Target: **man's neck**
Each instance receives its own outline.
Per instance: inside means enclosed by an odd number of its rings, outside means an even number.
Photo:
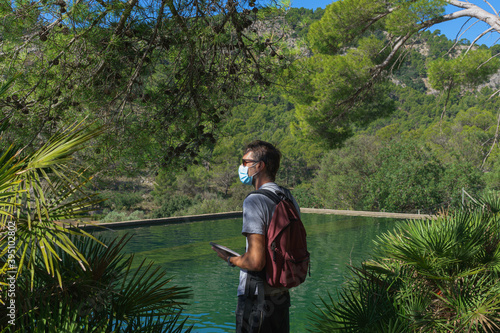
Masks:
[[[267,178],[268,177],[262,179],[258,178],[260,179],[255,179],[255,190],[257,190],[262,186],[267,183],[271,182],[273,181]]]

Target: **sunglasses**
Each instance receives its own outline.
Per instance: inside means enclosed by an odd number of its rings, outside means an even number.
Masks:
[[[248,163],[255,163],[260,162],[260,161],[248,159],[242,159],[242,165],[246,167]]]

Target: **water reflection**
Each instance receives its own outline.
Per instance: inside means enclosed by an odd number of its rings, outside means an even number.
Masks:
[[[165,269],[175,285],[192,287],[193,297],[190,305],[186,307],[185,313],[189,316],[189,323],[194,325],[194,332],[234,332],[234,312],[236,305],[236,290],[238,282],[238,270],[230,267],[216,256],[207,243],[211,241],[227,246],[243,254],[245,241],[241,233],[241,219],[226,219],[221,220],[136,228],[100,232],[108,236],[121,236],[126,233],[135,235],[124,249],[128,253],[135,253],[137,266],[144,258],[153,261]],[[359,264],[361,260],[368,258],[373,239],[393,226],[396,220],[390,219],[311,214],[303,214],[302,218],[308,234],[308,246],[311,253],[311,275],[304,284],[291,290],[292,306],[290,310],[292,332],[305,332],[310,311],[314,303],[319,304],[319,296],[325,297],[329,291],[335,297],[337,287],[343,283],[348,272],[347,264]]]

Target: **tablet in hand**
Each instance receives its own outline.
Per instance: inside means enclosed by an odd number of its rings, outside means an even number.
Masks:
[[[226,252],[231,256],[240,256],[240,254],[226,247],[213,242],[210,242],[210,245],[213,247]]]

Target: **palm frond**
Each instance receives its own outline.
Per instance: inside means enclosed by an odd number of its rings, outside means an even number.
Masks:
[[[171,315],[174,307],[185,305],[186,304],[178,300],[190,298],[189,288],[166,285],[172,281],[166,278],[166,272],[162,271],[159,267],[154,268],[151,261],[148,265],[144,259],[133,273],[131,269],[132,265],[133,256],[132,256],[121,284],[120,291],[113,299],[114,312],[116,315],[115,320],[122,320],[135,316],[142,317],[153,315]]]
[[[54,302],[45,306],[33,309],[21,314],[13,332],[53,333],[65,332],[86,333],[103,333],[107,332],[107,324],[106,319],[96,323],[90,316],[82,316],[80,308],[76,308],[68,307],[65,301],[58,302]]]
[[[47,314],[41,309],[48,308],[53,304],[63,303],[68,309],[78,310],[78,316],[74,322],[79,322],[80,318],[90,327],[100,327],[101,323],[105,323],[106,331],[121,332],[190,332],[191,328],[185,327],[185,320],[180,320],[182,301],[190,296],[187,288],[170,286],[171,280],[167,278],[165,272],[153,268],[152,264],[146,265],[142,263],[137,271],[132,271],[133,256],[127,256],[121,251],[131,237],[127,235],[110,240],[95,235],[91,238],[78,235],[70,235],[70,240],[87,260],[88,264],[87,269],[82,268],[71,256],[68,252],[61,248],[56,248],[56,255],[62,260],[55,262],[61,275],[62,289],[46,270],[43,256],[36,254],[34,282],[29,277],[23,274],[17,282],[20,293],[15,303],[19,313],[27,313],[34,309],[30,316],[18,318],[26,327],[45,320]],[[0,315],[4,314],[0,307]],[[59,311],[56,307],[52,311]]]
[[[317,332],[327,332],[326,328],[343,332],[382,332],[390,325],[401,326],[389,295],[391,286],[394,282],[381,276],[373,273],[362,268],[360,269],[352,268],[353,273],[357,278],[350,280],[338,294],[339,301],[334,301],[330,296],[330,302],[328,303],[322,300],[324,308],[317,307],[318,310],[312,318],[314,326]]]
[[[56,250],[61,248],[84,267],[86,263],[85,258],[71,242],[67,235],[78,231],[71,231],[56,222],[64,219],[84,216],[98,201],[92,196],[86,195],[84,190],[88,183],[88,178],[83,177],[82,172],[74,169],[68,163],[75,152],[83,148],[85,143],[94,138],[102,132],[102,128],[93,129],[80,123],[75,123],[54,136],[39,150],[21,157],[24,152],[10,148],[3,152],[0,159],[0,225],[4,229],[10,223],[14,223],[16,227],[16,253],[18,253],[18,277],[26,268],[33,277],[36,258],[42,258],[43,264],[50,275],[60,280],[60,274],[57,269],[60,258]],[[5,238],[0,238],[0,253],[5,253],[8,246]]]
[[[320,296],[321,305],[312,304],[316,308],[311,311],[311,314],[307,317],[313,326],[307,330],[310,332],[321,333],[335,332],[341,329],[340,319],[337,315],[335,311],[336,303],[330,293],[328,291],[328,300],[327,300]]]
[[[484,207],[490,211],[494,214],[496,214],[500,212],[500,194],[497,192],[492,191],[487,193],[482,197],[478,200],[480,206]]]
[[[412,220],[398,223],[394,229],[377,238],[372,259],[353,269],[354,274],[338,293],[338,301],[324,302],[312,319],[315,332],[341,331],[346,332],[387,332],[391,331],[412,332],[500,332],[500,326],[500,244],[500,196],[491,194],[457,211],[446,211],[433,220]]]

